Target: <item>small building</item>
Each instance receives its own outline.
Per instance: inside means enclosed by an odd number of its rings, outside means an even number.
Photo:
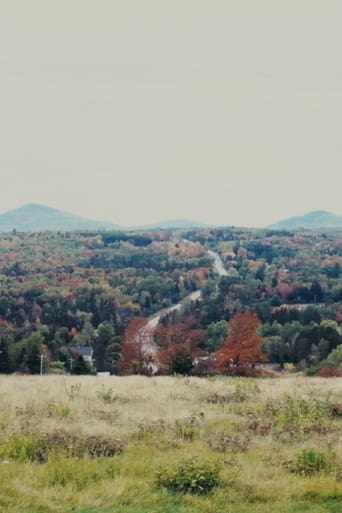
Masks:
[[[92,368],[93,366],[93,357],[94,351],[92,346],[90,345],[79,345],[77,346],[72,346],[70,347],[70,351],[73,355],[75,357],[82,356],[85,362],[87,362]]]

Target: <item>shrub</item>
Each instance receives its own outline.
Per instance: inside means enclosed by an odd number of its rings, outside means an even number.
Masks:
[[[291,470],[296,473],[301,475],[308,476],[329,469],[329,461],[328,457],[324,454],[320,452],[315,449],[303,449],[297,457]]]
[[[321,368],[319,365],[312,365],[314,366],[307,367],[305,370],[305,375],[309,377],[317,375],[319,372]]]
[[[113,438],[101,435],[92,435],[84,436],[60,430],[35,436],[31,436],[15,435],[10,437],[4,442],[0,444],[0,458],[21,461],[34,461],[45,462],[52,458],[83,458],[111,457],[121,453],[123,450],[123,445],[121,441]]]
[[[37,441],[34,459],[42,462],[46,461],[51,457],[98,457],[102,456],[107,457],[111,457],[123,451],[123,446],[120,440],[115,439],[99,435],[85,436],[78,435],[60,430],[53,432],[44,434],[39,437]]]
[[[38,437],[35,455],[35,459],[41,462],[45,462],[52,456],[75,456],[78,440],[76,434],[69,433],[62,430],[61,430],[43,434]]]
[[[49,374],[53,374],[60,375],[66,374],[64,363],[59,361],[54,361],[49,363]]]
[[[122,452],[123,450],[123,443],[119,440],[98,435],[92,435],[90,436],[84,437],[80,444],[81,453],[85,456],[94,457],[111,457]]]
[[[316,375],[320,377],[328,378],[333,377],[342,377],[342,368],[338,368],[330,366],[326,366],[324,367],[323,367],[318,371]]]
[[[165,468],[157,472],[155,477],[157,485],[164,487],[171,491],[182,493],[188,493],[202,495],[206,494],[220,484],[219,473],[219,468],[217,464],[208,462],[201,462],[192,459],[179,463],[175,468]]]

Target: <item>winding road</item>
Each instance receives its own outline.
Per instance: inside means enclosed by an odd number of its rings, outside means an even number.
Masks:
[[[201,290],[196,290],[184,298],[182,302],[167,308],[161,310],[156,314],[149,318],[148,322],[139,331],[137,335],[137,341],[142,342],[143,351],[146,355],[150,355],[152,360],[158,349],[158,348],[153,339],[153,333],[157,326],[162,316],[174,311],[179,311],[183,306],[185,304],[189,302],[194,302],[201,299]],[[227,276],[227,272],[219,254],[211,250],[208,250],[208,254],[213,260],[213,267],[215,272],[220,276]],[[150,363],[149,366],[150,374],[155,374],[158,370],[159,367],[157,363]]]
[[[221,258],[218,253],[215,252],[211,250],[208,250],[208,255],[214,259],[214,269],[217,274],[219,274],[219,276],[226,276],[228,275],[227,271],[224,266]]]

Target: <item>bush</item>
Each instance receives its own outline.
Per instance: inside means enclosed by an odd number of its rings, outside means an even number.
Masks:
[[[334,377],[342,377],[342,369],[340,368],[326,366],[324,367],[323,367],[317,372],[316,376],[327,378]]]
[[[157,472],[155,477],[157,486],[162,486],[171,491],[182,493],[188,493],[202,495],[206,494],[220,484],[219,473],[219,468],[217,464],[206,462],[199,462],[193,459],[191,460],[183,461],[173,468],[165,468]]]
[[[51,457],[58,457],[62,456],[67,457],[111,457],[122,452],[123,448],[121,441],[111,438],[99,435],[85,436],[78,435],[59,430],[54,432],[48,433],[41,435],[37,442],[35,457],[38,461],[46,461]]]
[[[49,374],[63,375],[66,374],[64,363],[59,361],[49,362]]]
[[[112,457],[123,452],[123,445],[121,441],[113,438],[100,435],[92,435],[84,436],[60,430],[35,436],[28,437],[21,435],[15,435],[7,439],[4,443],[0,444],[0,459],[6,459],[24,461],[34,461],[45,462],[52,458],[83,458]]]
[[[297,458],[292,468],[293,473],[294,472],[305,476],[309,476],[315,473],[321,472],[329,469],[329,461],[328,457],[324,454],[314,449],[303,449]]]
[[[91,435],[83,438],[83,440],[81,439],[79,448],[82,455],[90,457],[111,457],[122,452],[123,450],[123,443],[119,440],[98,435]]]
[[[309,377],[317,375],[318,374],[321,368],[319,365],[314,365],[305,369],[305,375]]]

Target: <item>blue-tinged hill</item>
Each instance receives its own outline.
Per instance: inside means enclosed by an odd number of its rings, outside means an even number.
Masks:
[[[0,232],[10,232],[14,230],[21,232],[54,231],[95,230],[111,230],[120,228],[116,225],[108,222],[89,219],[43,205],[37,204],[27,204],[16,209],[0,214]]]
[[[296,230],[301,229],[305,229],[316,230],[328,228],[331,229],[342,228],[342,216],[338,216],[334,214],[327,211],[318,210],[316,211],[312,211],[302,216],[291,217],[280,221],[276,223],[269,226],[269,228],[274,229]]]
[[[157,222],[152,224],[145,225],[133,226],[129,227],[130,229],[135,230],[165,230],[180,229],[203,228],[208,228],[213,226],[206,224],[199,221],[188,219],[172,219],[174,220],[169,220]]]

